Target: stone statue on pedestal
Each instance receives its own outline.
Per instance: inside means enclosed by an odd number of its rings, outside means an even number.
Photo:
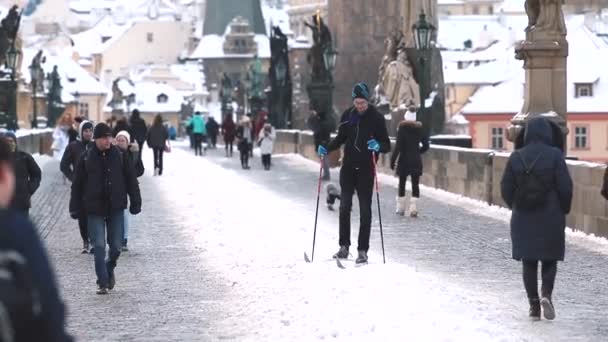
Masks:
[[[565,2],[562,0],[525,0],[525,10],[528,17],[528,25],[526,28],[526,32],[537,30],[540,31],[548,31],[562,34],[566,34],[566,27],[561,5]]]
[[[379,84],[381,84],[387,99],[390,104],[391,110],[398,108],[402,105],[408,105],[413,104],[416,106],[420,106],[420,89],[414,78],[413,71],[408,59],[405,49],[400,49],[397,56],[396,60],[389,63]]]
[[[329,73],[325,65],[324,56],[325,51],[331,47],[332,41],[331,33],[321,17],[319,10],[312,18],[313,20],[313,25],[305,21],[305,25],[311,29],[313,33],[313,45],[310,50],[307,57],[308,62],[312,65],[312,81],[324,81],[329,79],[330,77]]]

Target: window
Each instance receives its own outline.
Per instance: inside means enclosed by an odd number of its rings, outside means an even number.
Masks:
[[[167,103],[168,101],[168,96],[165,94],[161,94],[157,96],[157,103]]]
[[[503,150],[504,148],[504,128],[502,127],[492,127],[491,130],[490,134],[491,142],[491,148],[497,150]]]
[[[588,127],[586,126],[575,126],[574,129],[574,148],[577,149],[587,149],[589,148],[588,143]]]
[[[575,96],[578,97],[592,97],[593,95],[593,89],[592,84],[588,84],[586,83],[584,84],[575,84],[575,92],[576,92]]]
[[[89,104],[87,103],[79,103],[79,115],[84,117],[88,119],[89,117]]]
[[[147,35],[147,41],[148,43],[152,43],[154,40],[154,34],[150,32],[148,32]]]

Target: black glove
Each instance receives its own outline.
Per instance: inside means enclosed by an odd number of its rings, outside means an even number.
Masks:
[[[79,217],[79,213],[77,212],[70,212],[70,217],[73,219],[78,219]]]
[[[129,210],[132,215],[136,215],[140,213],[141,211],[141,207],[138,207],[130,206]]]

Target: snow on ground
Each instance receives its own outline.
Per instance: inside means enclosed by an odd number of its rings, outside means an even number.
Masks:
[[[32,155],[34,159],[42,171],[43,170],[44,170],[45,165],[54,160],[51,156],[45,155],[41,155],[37,153]]]
[[[293,341],[330,340],[367,341],[431,341],[464,340],[468,341],[509,340],[509,333],[495,318],[500,307],[496,299],[486,297],[433,275],[419,273],[412,267],[394,262],[382,266],[379,251],[370,251],[371,264],[362,268],[337,269],[335,263],[326,257],[335,249],[335,236],[322,229],[317,232],[316,258],[313,264],[303,263],[303,251],[310,253],[314,215],[314,202],[303,203],[267,189],[243,176],[242,171],[224,168],[204,158],[197,158],[179,148],[165,157],[165,175],[158,179],[160,191],[157,197],[182,217],[176,218],[188,230],[180,232],[205,251],[206,259],[214,262],[205,264],[226,279],[233,291],[226,309],[231,316],[212,329],[223,338],[238,340]],[[314,163],[297,156],[280,156],[291,167],[317,167]],[[276,182],[290,182],[289,173],[280,173]],[[174,146],[186,144],[178,141]]]

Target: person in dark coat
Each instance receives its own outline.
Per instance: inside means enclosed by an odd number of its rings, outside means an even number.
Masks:
[[[121,118],[117,120],[112,132],[113,137],[117,137],[116,136],[119,132],[124,131],[131,132],[128,122],[126,117],[121,117]]]
[[[607,200],[608,200],[608,168],[606,168],[604,176],[602,189],[601,192],[602,196]]]
[[[241,120],[238,127],[236,131],[236,138],[238,142],[237,146],[240,153],[241,164],[242,168],[246,170],[250,169],[249,165],[250,149],[253,143],[253,138],[254,132],[250,118],[245,115]]]
[[[22,308],[19,309],[24,315],[19,317],[25,321],[13,322],[10,327],[14,335],[14,341],[34,341],[67,342],[74,340],[65,330],[65,307],[59,295],[55,276],[50,264],[47,254],[36,229],[26,217],[9,208],[14,193],[15,181],[15,173],[13,169],[13,152],[7,141],[0,139],[0,254],[8,253],[22,257],[30,277],[29,283],[38,294],[38,299],[32,298],[39,306],[39,313],[34,313],[31,309],[28,316]],[[7,332],[1,328],[3,324],[0,322],[0,335],[5,337]],[[8,287],[2,287],[2,291],[9,291]],[[24,291],[23,287],[13,290]],[[6,274],[2,279],[7,280]],[[0,297],[4,294],[0,292]]]
[[[331,134],[335,129],[334,125],[331,118],[323,111],[318,112],[313,110],[308,120],[308,124],[309,128],[313,131],[313,137],[315,145],[315,149],[318,149],[319,146],[325,146],[329,143],[331,138]],[[322,180],[331,180],[329,164],[327,157],[321,159],[323,169],[323,173]]]
[[[416,120],[416,112],[414,107],[410,107],[404,116],[404,120],[399,125],[397,135],[397,140],[391,158],[390,168],[394,171],[396,166],[396,172],[399,178],[398,195],[396,201],[396,213],[399,215],[404,215],[407,201],[405,187],[408,176],[410,177],[412,188],[412,197],[410,201],[409,212],[410,216],[415,217],[418,215],[417,202],[420,196],[419,182],[423,169],[421,154],[425,153],[429,148],[429,142],[427,137],[423,134],[421,122]]]
[[[15,192],[11,206],[11,207],[27,216],[31,207],[31,198],[38,188],[39,188],[41,180],[41,171],[38,165],[34,159],[29,153],[18,150],[18,144],[16,135],[11,131],[4,133],[4,138],[11,148],[15,174],[16,174],[16,181]]]
[[[217,141],[217,137],[219,133],[219,124],[215,121],[214,117],[210,116],[207,121],[206,125],[207,131],[208,136],[209,136],[211,148],[215,149],[216,147]]]
[[[162,116],[159,114],[155,116],[153,124],[148,132],[147,143],[149,147],[153,150],[154,162],[154,175],[162,175],[163,171],[163,154],[167,145],[168,137],[168,133],[166,129],[163,124]]]
[[[143,146],[147,136],[147,126],[144,120],[140,117],[140,113],[138,109],[134,109],[131,114],[130,121],[130,126],[131,130],[130,133],[133,140],[137,142],[139,149],[140,153],[143,152]]]
[[[233,153],[233,145],[236,133],[236,126],[234,122],[231,114],[227,114],[222,124],[221,128],[221,132],[225,145],[226,153],[226,157],[232,157]]]
[[[511,226],[512,254],[513,259],[522,261],[524,284],[530,304],[530,318],[539,319],[542,307],[545,318],[552,319],[556,316],[552,301],[552,295],[557,269],[557,261],[564,261],[566,216],[571,208],[573,185],[561,150],[552,146],[552,132],[549,121],[541,116],[529,120],[524,131],[524,146],[509,156],[501,183],[502,196],[508,207],[512,209]],[[545,191],[542,204],[534,208],[527,208],[516,200],[522,197],[517,188],[523,188],[522,184],[531,184],[528,177],[534,177],[543,184]],[[541,296],[539,299],[537,281],[537,267],[540,260],[542,264],[542,277]],[[530,172],[530,176],[524,176],[526,169]]]
[[[115,285],[115,278],[114,271],[120,254],[123,241],[123,230],[124,210],[128,207],[131,214],[136,215],[141,212],[141,197],[138,183],[134,168],[127,156],[120,151],[118,147],[112,145],[112,136],[110,127],[103,123],[99,123],[94,130],[94,144],[83,156],[78,163],[76,171],[73,178],[69,208],[71,217],[76,219],[82,210],[86,211],[90,238],[94,245],[95,269],[97,276],[98,294],[107,294]],[[105,261],[106,231],[109,248],[109,259]]]
[[[318,154],[324,158],[331,151],[336,150],[344,144],[344,153],[340,175],[341,197],[339,218],[340,234],[339,244],[341,249],[333,256],[337,258],[347,258],[349,254],[352,198],[356,190],[360,209],[360,225],[358,243],[358,255],[356,263],[366,263],[371,229],[372,205],[372,197],[375,172],[374,167],[374,158],[380,153],[390,152],[390,142],[384,118],[369,102],[369,87],[363,83],[359,83],[354,86],[352,93],[353,105],[342,114],[337,136],[327,146],[319,145]]]
[[[70,143],[78,139],[79,135],[79,132],[76,128],[80,127],[80,124],[84,121],[84,117],[77,116],[74,120],[73,124],[72,124],[68,130],[67,134],[68,134],[69,143]]]
[[[60,163],[60,169],[67,179],[71,181],[73,180],[73,176],[78,162],[83,153],[90,147],[92,136],[93,138],[93,124],[87,120],[80,123],[79,132],[79,139],[70,143],[66,149]],[[90,246],[88,236],[87,223],[86,221],[87,217],[86,212],[81,211],[78,218],[78,222],[80,233],[83,243],[82,253],[88,253]]]

